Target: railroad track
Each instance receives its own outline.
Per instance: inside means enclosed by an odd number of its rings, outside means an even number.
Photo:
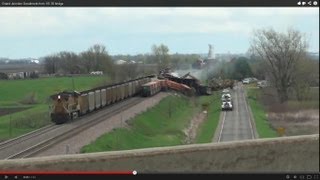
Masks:
[[[43,141],[19,152],[11,155],[6,158],[7,159],[15,159],[31,157],[38,153],[39,153],[51,147],[56,144],[61,142],[80,133],[86,129],[91,127],[105,120],[110,117],[115,115],[130,107],[135,105],[143,101],[145,99],[141,98],[134,97],[134,98],[122,102],[127,102],[127,103],[121,106],[117,107],[115,105],[119,104],[117,103],[115,104],[106,109],[107,112],[93,118],[92,120],[88,121],[83,121],[73,128],[63,133],[62,133],[50,138]]]
[[[37,136],[49,131],[53,130],[58,128],[58,126],[51,124],[36,130],[23,135],[0,143],[0,152],[3,149],[8,148],[22,142],[30,139]]]

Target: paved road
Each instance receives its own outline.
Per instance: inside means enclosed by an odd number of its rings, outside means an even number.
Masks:
[[[233,101],[233,111],[222,111],[218,128],[217,128],[215,136],[213,140],[215,142],[231,141],[251,139],[255,139],[255,126],[252,120],[250,113],[250,109],[247,104],[245,97],[245,89],[242,83],[238,83],[231,92],[231,94]]]

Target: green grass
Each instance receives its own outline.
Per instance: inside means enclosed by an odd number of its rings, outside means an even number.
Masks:
[[[170,96],[163,99],[157,105],[145,112],[137,116],[128,122],[130,124],[130,128],[118,128],[109,133],[104,134],[88,145],[84,146],[81,150],[82,153],[91,152],[96,152],[118,150],[122,150],[144,148],[150,147],[171,146],[184,144],[185,136],[182,130],[188,126],[194,112],[193,103],[185,97],[179,95],[177,96]]]
[[[276,137],[278,136],[277,132],[273,129],[267,119],[266,114],[266,113],[263,106],[258,100],[259,95],[260,93],[260,89],[248,89],[247,87],[247,92],[249,104],[251,108],[254,118],[256,126],[257,131],[259,135],[259,138],[265,138]]]
[[[14,108],[29,107],[29,109],[7,115],[0,116],[0,140],[4,140],[18,136],[36,129],[50,123],[49,116],[49,96],[60,91],[67,90],[72,90],[74,83],[75,90],[80,91],[92,88],[93,87],[105,84],[109,79],[103,76],[81,76],[77,77],[63,77],[41,78],[37,79],[15,80],[0,80],[0,108]],[[28,104],[29,100],[34,98],[35,102],[34,104]]]
[[[212,139],[214,135],[216,129],[219,122],[219,118],[221,110],[220,105],[220,91],[216,91],[218,92],[214,92],[214,95],[208,96],[201,96],[200,99],[201,103],[207,103],[209,104],[208,109],[208,115],[206,120],[201,124],[196,137],[196,143],[208,143],[212,142]]]
[[[2,116],[0,116],[0,140],[4,140],[12,138],[23,134],[44,126],[50,123],[48,108],[48,106],[44,105],[38,105],[27,110],[6,115]]]
[[[17,103],[34,93],[38,103],[45,103],[49,95],[65,90],[69,90],[73,89],[72,78],[74,81],[74,85],[76,90],[80,91],[85,90],[89,88],[102,82],[107,77],[97,76],[84,76],[80,77],[63,77],[41,78],[37,79],[15,80],[0,80],[0,105],[8,105]]]

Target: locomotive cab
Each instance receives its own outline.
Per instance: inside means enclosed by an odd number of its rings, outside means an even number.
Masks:
[[[51,96],[52,101],[53,99],[53,104],[50,115],[52,121],[56,123],[57,124],[61,124],[65,122],[78,116],[79,115],[79,111],[80,109],[78,103],[78,98],[80,94],[81,93],[75,92],[77,91],[69,92],[64,91],[62,92]]]

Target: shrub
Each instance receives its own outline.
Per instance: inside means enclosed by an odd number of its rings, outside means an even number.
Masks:
[[[39,76],[36,72],[32,72],[30,75],[30,78],[35,79],[35,78],[39,78]]]
[[[0,79],[4,79],[7,80],[9,78],[7,74],[2,72],[0,72]]]
[[[36,104],[37,103],[37,99],[36,94],[37,93],[33,92],[25,96],[25,98],[20,101],[22,104]]]

